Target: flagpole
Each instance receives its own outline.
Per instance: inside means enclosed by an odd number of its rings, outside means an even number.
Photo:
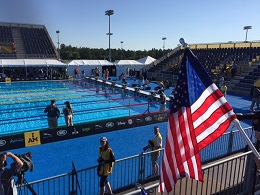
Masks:
[[[232,122],[239,130],[245,140],[250,148],[251,148],[252,151],[257,158],[260,158],[260,156],[258,152],[251,141],[246,134],[243,128],[242,128],[238,119],[234,119]],[[183,38],[180,38],[179,42],[180,42],[184,49],[188,48],[188,45]]]
[[[232,122],[239,130],[242,135],[247,143],[248,145],[251,149],[255,156],[255,157],[260,158],[260,156],[258,152],[251,141],[246,134],[243,128],[242,128],[240,123],[238,119],[234,119]]]

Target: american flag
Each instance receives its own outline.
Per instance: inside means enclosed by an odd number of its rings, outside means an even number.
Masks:
[[[171,114],[168,122],[168,126],[165,149],[162,162],[160,178],[160,183],[159,192],[170,192],[179,178],[187,177],[202,181],[203,179],[201,162],[199,152],[218,138],[226,131],[232,121],[236,116],[231,107],[227,102],[225,98],[217,87],[210,78],[206,71],[198,60],[190,50],[189,48],[186,48],[179,73],[179,75],[175,89],[174,100],[171,106]]]

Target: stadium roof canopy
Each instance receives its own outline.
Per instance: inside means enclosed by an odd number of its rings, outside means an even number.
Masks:
[[[148,65],[154,62],[156,59],[149,56],[147,56],[138,60],[137,61],[143,64]]]
[[[76,66],[74,65],[79,66],[105,66],[114,65],[114,64],[106,60],[74,60],[72,61],[67,65],[72,66]]]
[[[67,65],[57,60],[45,59],[0,59],[0,67],[66,67]]]

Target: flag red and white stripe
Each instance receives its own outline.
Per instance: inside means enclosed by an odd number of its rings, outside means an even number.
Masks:
[[[165,149],[161,168],[159,192],[170,192],[173,188],[179,178],[187,177],[202,181],[203,181],[202,168],[199,152],[218,138],[226,131],[232,121],[236,116],[231,107],[227,102],[225,98],[215,84],[212,82],[190,106],[178,106],[170,115],[168,123],[168,128]],[[178,96],[175,104],[177,104],[185,99],[185,95],[182,94],[177,94]],[[186,90],[179,89],[179,93]],[[184,75],[184,77],[189,78],[189,75]],[[182,77],[179,83],[183,82],[183,78]],[[183,98],[178,101],[178,97]]]

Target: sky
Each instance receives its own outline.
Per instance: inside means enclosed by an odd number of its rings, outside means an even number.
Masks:
[[[114,15],[111,16],[111,31],[113,34],[111,37],[111,48],[121,48],[121,41],[123,41],[123,49],[138,50],[162,49],[163,45],[162,37],[166,37],[165,48],[174,49],[182,36],[188,44],[236,41],[244,41],[246,32],[242,28],[247,25],[252,26],[252,30],[248,30],[248,41],[260,40],[260,13],[259,9],[260,5],[260,0],[252,0],[248,1],[242,0],[185,0],[181,1],[173,0],[71,0],[0,0],[1,4],[0,9],[0,22],[35,24],[45,25],[55,45],[57,45],[57,37],[56,30],[60,30],[59,37],[61,43],[78,47],[101,48],[108,48],[108,16],[105,15],[105,11],[110,9],[114,10]]]

